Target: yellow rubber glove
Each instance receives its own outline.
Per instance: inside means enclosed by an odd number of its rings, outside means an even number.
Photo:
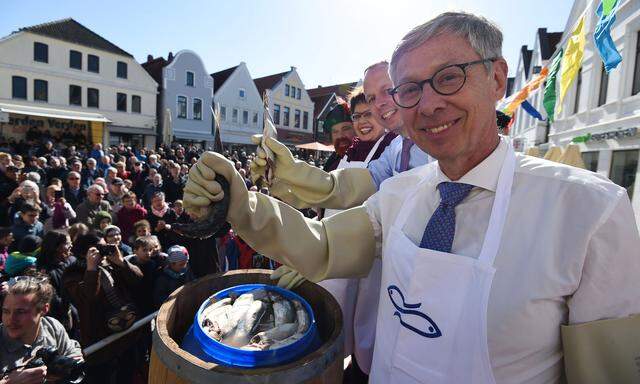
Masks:
[[[296,160],[285,145],[272,138],[266,138],[265,145],[274,152],[275,164],[274,177],[270,189],[271,194],[297,208],[319,207],[323,208],[344,209],[362,204],[367,198],[377,191],[368,169],[356,168],[336,170],[329,173],[319,168],[302,161]],[[266,167],[265,152],[259,147],[254,160],[251,165],[251,175],[254,181],[261,175],[265,174]],[[263,135],[254,135],[251,140],[255,143],[260,143]]]
[[[227,219],[236,233],[248,244],[258,252],[298,271],[306,278],[314,282],[330,278],[363,277],[368,273],[375,256],[375,242],[374,231],[366,209],[361,206],[342,212],[319,222],[307,218],[294,208],[267,195],[248,191],[242,177],[235,169],[234,164],[219,154],[212,152],[205,152],[191,169],[184,193],[184,205],[187,210],[201,210],[204,204],[218,201],[224,197],[220,186],[214,179],[217,172],[230,182],[230,203]]]
[[[270,276],[270,280],[278,280],[277,285],[280,287],[287,289],[292,289],[298,286],[303,283],[306,279],[300,273],[293,269],[287,266],[283,265],[274,271]]]

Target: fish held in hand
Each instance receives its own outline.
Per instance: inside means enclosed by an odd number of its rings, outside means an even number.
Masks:
[[[230,227],[226,220],[230,203],[230,187],[229,183],[222,175],[216,174],[215,179],[221,186],[224,196],[222,200],[207,207],[205,213],[200,213],[199,217],[193,223],[176,223],[172,224],[172,229],[179,234],[189,238],[200,239],[206,239],[212,237],[219,237],[225,235],[228,231]]]

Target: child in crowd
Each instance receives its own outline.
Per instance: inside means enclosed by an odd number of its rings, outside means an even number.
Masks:
[[[0,274],[4,271],[6,261],[9,255],[8,249],[13,244],[14,238],[10,228],[6,227],[2,227],[0,230]]]
[[[106,211],[100,211],[96,213],[94,220],[94,229],[102,233],[105,231],[106,227],[112,224],[112,217],[110,213]]]
[[[143,275],[143,277],[138,289],[134,292],[134,298],[139,309],[141,310],[142,316],[145,316],[153,311],[153,304],[151,299],[153,292],[153,286],[156,276],[163,266],[159,259],[152,257],[155,249],[156,243],[151,236],[144,236],[136,239],[133,246],[134,254],[126,257],[126,260],[139,268]]]
[[[108,225],[104,231],[104,238],[106,243],[109,244],[116,245],[120,250],[122,255],[129,255],[133,253],[132,248],[128,245],[122,242],[122,237],[120,228],[116,226],[112,225]]]
[[[25,235],[19,243],[18,251],[10,253],[5,264],[5,271],[7,275],[11,277],[21,275],[31,274],[35,272],[37,259],[40,252],[40,248],[42,241],[40,237],[32,235]]]
[[[156,308],[159,308],[160,306],[174,290],[188,282],[192,281],[194,278],[188,263],[189,259],[188,251],[185,247],[178,245],[173,245],[168,250],[167,264],[162,270],[156,279],[154,286],[153,300]]]
[[[24,237],[28,235],[38,236],[38,237],[42,238],[44,234],[44,225],[38,220],[41,210],[39,206],[28,203],[24,203],[20,209],[19,218],[17,219],[12,227],[12,232],[18,245]]]
[[[87,234],[88,232],[89,234],[89,229],[87,225],[83,223],[75,223],[69,227],[68,232],[70,239],[73,244],[78,237],[78,236],[82,236]]]
[[[151,228],[150,223],[146,220],[140,220],[136,222],[135,221],[133,228],[133,234],[129,239],[129,244],[133,244],[137,238],[151,235]]]

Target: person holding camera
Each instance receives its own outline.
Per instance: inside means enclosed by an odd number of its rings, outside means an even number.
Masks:
[[[2,309],[2,323],[0,329],[0,384],[18,384],[40,383],[50,380],[54,381],[65,378],[68,372],[57,372],[57,367],[61,366],[70,367],[77,373],[82,374],[82,355],[79,343],[69,338],[62,324],[53,318],[47,316],[54,291],[46,278],[21,276],[11,279]]]

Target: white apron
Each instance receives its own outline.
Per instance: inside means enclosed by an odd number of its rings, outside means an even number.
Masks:
[[[383,250],[382,291],[380,295],[375,348],[370,383],[399,383],[403,384],[420,383],[495,383],[489,356],[487,340],[487,310],[490,291],[495,270],[493,263],[499,247],[510,199],[515,165],[515,154],[510,144],[499,177],[489,224],[478,259],[455,254],[419,248],[401,230],[410,217],[416,203],[415,194],[425,191],[424,183],[435,176],[436,172],[428,172],[426,177],[408,194],[396,219],[391,227]],[[435,162],[426,166],[437,167],[439,163]]]
[[[375,262],[367,278],[359,279],[336,279],[326,280],[319,283],[333,295],[341,306],[343,317],[343,329],[345,344],[344,357],[354,354],[354,333],[355,335],[355,349],[357,353],[359,340],[364,339],[369,341],[365,343],[365,348],[369,350],[368,359],[370,365],[373,349],[373,341],[375,337],[375,325],[377,313],[377,304],[379,296],[379,287],[381,274],[379,265],[376,272]],[[336,169],[359,168],[366,168],[385,136],[383,135],[377,140],[364,161],[346,161],[346,156],[340,162]],[[329,217],[339,212],[339,210],[326,209],[324,217]],[[365,335],[358,331],[358,324],[366,328]]]

